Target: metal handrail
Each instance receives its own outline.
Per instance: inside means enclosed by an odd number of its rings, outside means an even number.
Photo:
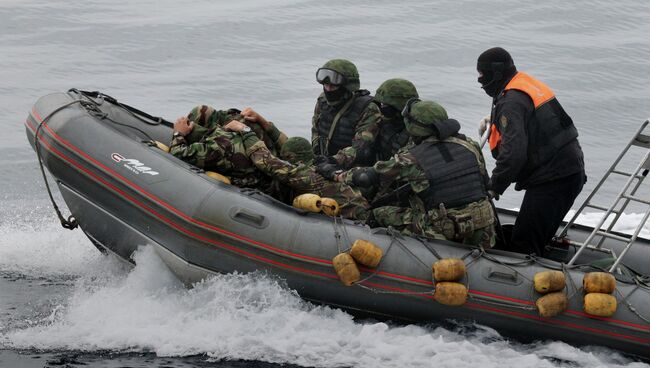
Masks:
[[[648,150],[633,172],[627,176],[629,177],[625,184],[619,192],[614,201],[607,209],[594,228],[568,263],[569,266],[574,264],[584,250],[588,247],[596,249],[600,249],[606,237],[615,238],[608,235],[611,231],[631,201],[639,202],[650,205],[650,201],[635,196],[638,189],[648,173],[648,168],[645,163],[650,162],[650,137],[641,134],[650,122],[647,118],[636,133],[603,176],[599,182],[581,205],[579,209],[561,231],[559,237],[566,237],[568,230],[586,207],[602,207],[591,204],[592,199],[604,183],[609,177],[611,173],[620,173],[616,168],[619,163],[633,145],[648,148]],[[618,266],[636,240],[640,232],[650,216],[650,206],[630,238],[619,237],[615,237],[616,240],[627,242],[626,246],[618,257],[614,257],[615,261],[608,272],[613,272]],[[616,214],[614,218],[604,232],[601,228],[607,219],[612,213]],[[602,236],[596,247],[590,244],[593,239],[597,235]],[[638,180],[630,194],[625,194],[636,178]],[[615,210],[616,206],[620,203],[621,199],[626,199],[619,210]],[[639,141],[639,137],[645,138],[649,141]],[[642,176],[638,174],[643,170]]]

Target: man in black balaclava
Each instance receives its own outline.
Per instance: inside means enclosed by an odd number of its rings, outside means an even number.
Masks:
[[[515,190],[527,190],[512,233],[511,246],[520,252],[542,255],[544,248],[550,241],[586,181],[583,154],[577,139],[578,133],[572,120],[562,107],[549,87],[526,73],[518,72],[509,53],[502,48],[496,47],[487,50],[480,55],[477,62],[478,80],[484,90],[493,100],[492,113],[481,122],[479,132],[481,136],[490,122],[489,144],[492,155],[496,160],[496,165],[492,173],[489,188],[491,195],[497,199],[511,183],[516,183]]]

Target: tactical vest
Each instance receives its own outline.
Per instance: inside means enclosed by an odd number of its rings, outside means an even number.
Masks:
[[[351,146],[355,133],[358,121],[366,108],[373,99],[368,90],[359,90],[354,92],[353,99],[350,103],[343,103],[336,106],[329,105],[324,97],[319,97],[318,101],[319,107],[319,114],[316,128],[318,133],[319,142],[316,148],[315,154],[322,154],[330,156],[334,155],[343,148]],[[342,108],[346,109],[341,115],[331,135],[331,140],[327,141],[336,116]]]
[[[429,183],[429,188],[418,194],[424,203],[427,210],[437,209],[441,203],[447,208],[459,207],[487,198],[487,174],[481,155],[476,146],[459,136],[454,136],[441,141],[429,138],[409,151],[415,156],[418,166],[424,171]]]
[[[547,85],[523,72],[518,72],[504,88],[504,93],[509,90],[518,90],[525,93],[532,99],[535,109],[532,119],[527,123],[528,143],[528,159],[523,171],[531,173],[536,168],[552,159],[555,154],[563,147],[577,138],[578,134],[572,120],[564,110],[552,91]],[[496,158],[501,138],[497,122],[492,124],[489,140],[490,148]]]
[[[375,150],[378,161],[384,161],[388,160],[404,146],[408,143],[410,136],[406,130],[401,117],[397,117],[397,118],[382,122],[379,134],[379,138],[376,142]]]

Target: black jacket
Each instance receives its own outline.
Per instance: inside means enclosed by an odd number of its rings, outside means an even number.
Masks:
[[[533,102],[527,94],[518,90],[508,90],[498,94],[495,99],[492,114],[492,121],[496,124],[501,136],[501,141],[497,150],[492,152],[496,160],[496,166],[492,172],[490,188],[501,195],[512,182],[516,183],[515,190],[527,189],[548,182],[566,177],[579,172],[584,172],[584,160],[582,151],[577,139],[565,145],[556,152],[551,159],[539,165],[530,165],[528,158],[533,149],[529,144],[529,124],[533,119],[535,111]]]

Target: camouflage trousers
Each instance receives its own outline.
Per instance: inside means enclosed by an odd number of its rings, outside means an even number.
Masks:
[[[314,192],[320,196],[335,199],[339,205],[341,216],[348,219],[360,220],[364,220],[367,218],[369,205],[367,201],[359,191],[346,184],[337,182],[326,182],[323,186]]]
[[[495,245],[496,237],[494,215],[493,211],[486,199],[459,208],[430,210],[426,212],[407,207],[385,206],[374,209],[373,214],[377,222],[384,227],[391,226],[405,235],[420,236],[437,239],[442,239],[485,248],[490,248]]]

